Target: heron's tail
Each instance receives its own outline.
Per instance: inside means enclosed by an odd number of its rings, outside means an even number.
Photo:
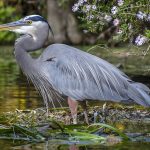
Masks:
[[[150,107],[150,89],[148,87],[141,83],[136,82],[132,82],[131,81],[130,86],[128,94],[129,98],[130,98],[136,102],[137,103],[144,106],[149,107]]]

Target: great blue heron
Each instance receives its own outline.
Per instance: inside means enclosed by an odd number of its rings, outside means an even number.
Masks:
[[[48,101],[51,101],[53,104],[54,97],[68,96],[68,102],[75,124],[77,117],[77,101],[94,100],[99,100],[106,101],[110,100],[115,102],[128,101],[130,100],[144,106],[150,106],[150,89],[146,86],[140,83],[135,82],[128,78],[129,77],[119,70],[114,66],[106,61],[102,59],[73,47],[63,44],[53,44],[47,47],[44,51],[39,58],[35,59],[30,56],[28,52],[34,51],[42,48],[44,44],[48,37],[49,31],[51,29],[47,21],[42,17],[38,15],[30,15],[18,21],[6,24],[0,25],[0,30],[9,30],[21,34],[20,38],[17,39],[15,43],[15,49],[14,51],[16,59],[21,68],[27,77],[31,79],[31,80],[35,86],[40,92],[48,108]],[[87,114],[85,112],[86,121],[88,122],[87,118]]]

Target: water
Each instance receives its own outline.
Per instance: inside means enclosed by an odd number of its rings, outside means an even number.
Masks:
[[[21,109],[22,110],[27,109],[31,109],[41,107],[45,106],[44,105],[42,99],[37,92],[31,82],[27,81],[26,77],[23,74],[16,63],[16,62],[13,55],[13,47],[0,47],[0,113],[4,112],[13,111],[17,109]]]
[[[25,110],[26,109],[33,109],[41,107],[44,107],[43,101],[34,87],[30,82],[26,80],[26,78],[22,73],[15,61],[13,54],[13,47],[9,46],[7,47],[0,47],[0,114],[3,112],[14,111],[17,109]],[[127,149],[137,150],[142,149],[146,150],[150,149],[150,139],[145,139],[145,140],[138,142],[129,142],[116,144],[112,146],[108,145],[100,145],[102,144],[92,145],[93,144],[88,141],[83,143],[75,143],[75,144],[68,141],[64,141],[52,140],[41,143],[28,143],[19,141],[5,140],[0,140],[1,150],[17,149],[32,150],[44,150],[42,149],[49,150],[55,150],[59,149],[70,150],[78,150],[83,149],[81,150],[109,149],[109,150],[118,149],[118,150],[122,149],[126,150]],[[139,75],[134,78],[137,81],[146,82],[144,83],[149,83],[150,79],[149,77],[145,77],[141,78]],[[131,123],[130,125],[131,127],[126,126],[126,130],[132,132],[132,129],[136,129],[137,132],[142,130],[139,126],[131,126]],[[150,129],[149,125],[144,124],[141,128],[145,128],[148,130]]]
[[[123,142],[116,144],[112,145],[96,144],[88,143],[88,140],[87,142],[75,143],[66,141],[52,140],[47,141],[42,143],[28,143],[28,144],[24,142],[25,143],[21,142],[10,141],[0,140],[1,150],[36,150],[149,150],[150,148],[150,142]]]

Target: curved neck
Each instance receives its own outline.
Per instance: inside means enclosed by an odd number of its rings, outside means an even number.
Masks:
[[[45,37],[38,35],[30,36],[32,35],[24,35],[22,36],[16,40],[15,45],[15,49],[18,47],[20,47],[26,51],[28,52],[33,51],[35,51],[43,47],[44,44],[47,38],[47,36]]]
[[[24,35],[22,36],[18,39],[16,40],[15,45],[15,51],[14,51],[16,59],[18,63],[22,69],[25,73],[29,73],[27,72],[30,70],[29,67],[32,67],[32,64],[35,64],[31,62],[34,60],[30,55],[29,53],[28,55],[28,52],[37,50],[41,48],[43,46],[46,39],[42,39],[39,37],[33,38],[32,36],[28,35]]]
[[[30,62],[32,62],[32,57],[28,54],[26,49],[23,48],[25,47],[22,47],[20,43],[17,41],[16,40],[14,54],[17,62],[22,70],[23,70],[23,72],[27,74],[28,71],[27,67],[28,69],[29,63]]]

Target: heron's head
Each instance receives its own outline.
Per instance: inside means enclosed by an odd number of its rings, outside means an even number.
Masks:
[[[0,26],[0,31],[5,30],[7,30],[15,32],[21,34],[27,34],[32,36],[35,37],[38,35],[36,34],[43,34],[43,32],[44,32],[48,33],[50,29],[51,33],[52,31],[50,25],[48,23],[42,16],[38,15],[29,15],[31,16],[27,16],[17,21],[1,25]]]

